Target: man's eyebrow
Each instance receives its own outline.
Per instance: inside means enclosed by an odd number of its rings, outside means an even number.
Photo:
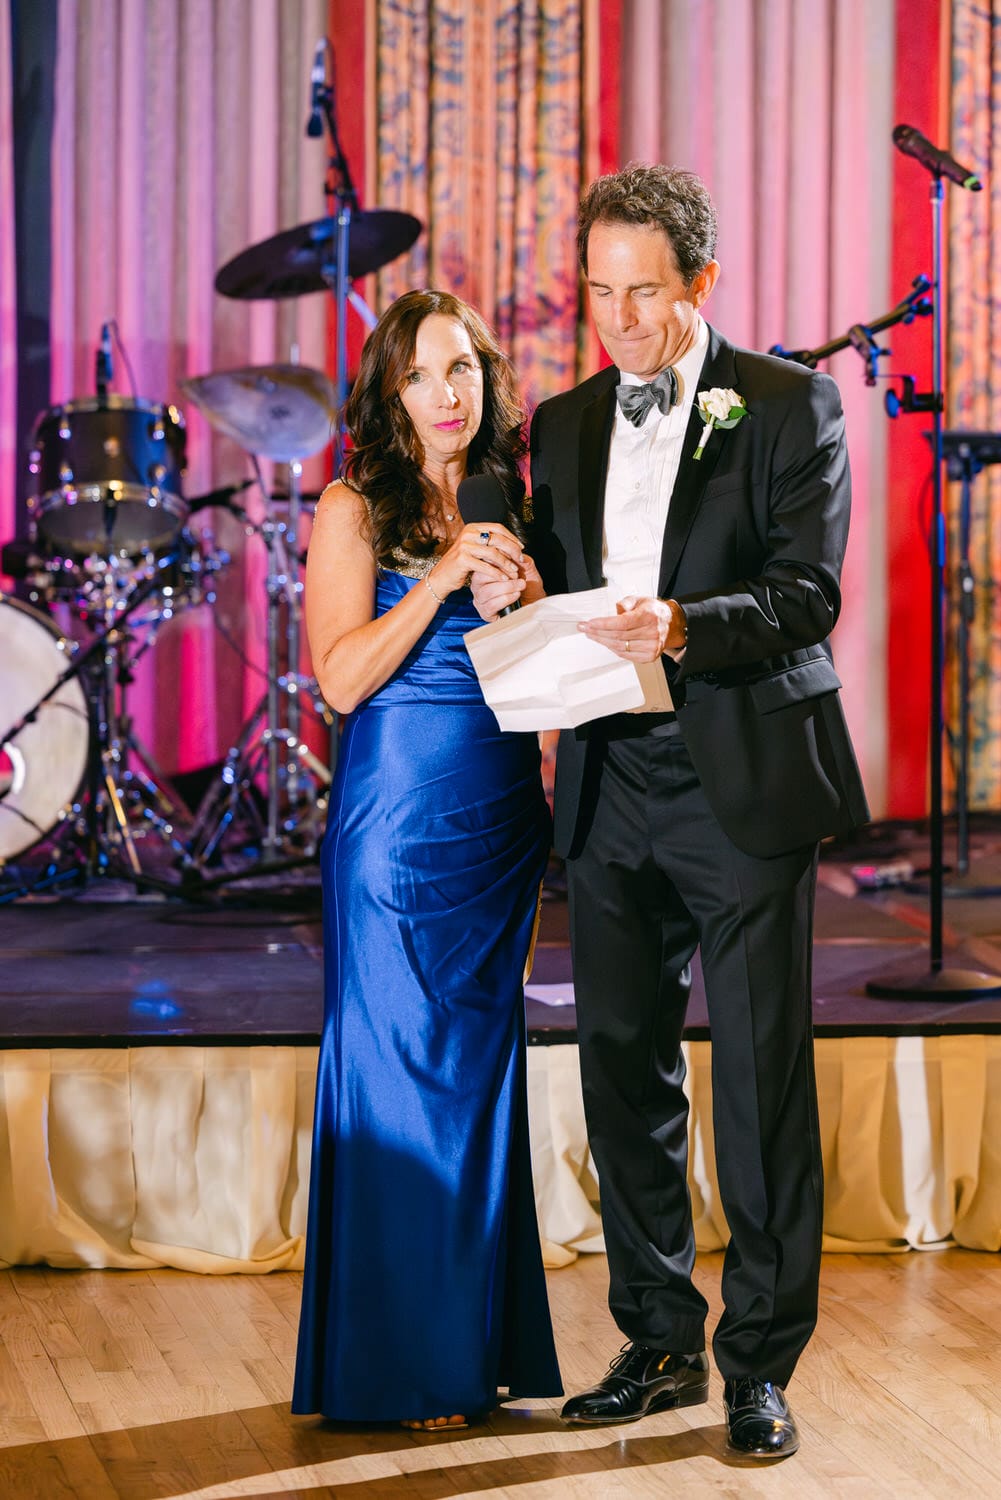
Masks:
[[[632,292],[649,288],[658,288],[666,285],[658,280],[654,279],[628,285],[624,290]],[[588,278],[588,285],[597,289],[603,289],[612,290],[609,284],[600,282],[592,278]]]

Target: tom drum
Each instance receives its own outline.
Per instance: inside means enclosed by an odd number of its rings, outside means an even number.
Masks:
[[[102,402],[95,398],[70,402],[42,413],[33,432],[30,466],[37,492],[28,501],[40,539],[54,551],[80,556],[119,554],[131,556],[168,547],[188,516],[180,482],[185,463],[185,430],[183,418],[177,408],[109,394]]]

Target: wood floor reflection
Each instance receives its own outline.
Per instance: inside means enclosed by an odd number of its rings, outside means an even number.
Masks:
[[[0,1494],[7,1500],[200,1500],[302,1496],[314,1500],[458,1500],[461,1496],[613,1500],[634,1496],[924,1497],[1001,1493],[1001,1318],[997,1256],[952,1250],[894,1256],[831,1255],[824,1258],[822,1322],[789,1392],[804,1441],[797,1457],[772,1467],[733,1459],[726,1454],[719,1378],[714,1376],[710,1404],[611,1429],[571,1432],[558,1421],[558,1403],[518,1402],[498,1410],[486,1425],[437,1437],[384,1427],[352,1428],[289,1416],[288,1405],[300,1279],[297,1275],[202,1277],[175,1272],[62,1272],[41,1268],[0,1272]],[[620,1341],[605,1309],[605,1261],[591,1256],[549,1276],[565,1383],[571,1391],[596,1379]],[[719,1255],[699,1264],[699,1283],[718,1315]]]

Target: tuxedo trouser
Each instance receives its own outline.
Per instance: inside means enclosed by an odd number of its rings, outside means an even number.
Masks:
[[[721,1277],[724,1309],[712,1342],[717,1365],[724,1377],[748,1374],[785,1384],[816,1323],[822,1228],[823,1179],[813,1054],[811,995],[811,952],[817,852],[813,845],[764,860],[742,852],[729,839],[710,810],[680,733],[609,740],[602,748],[592,820],[581,852],[567,862],[576,1006],[586,1118],[598,1174],[610,1279],[609,1306],[626,1338],[680,1353],[704,1349],[707,1303],[691,1281],[695,1250],[687,1175],[688,1115],[681,1044],[693,954],[700,951],[711,1032],[713,1123],[719,1191],[731,1234]]]

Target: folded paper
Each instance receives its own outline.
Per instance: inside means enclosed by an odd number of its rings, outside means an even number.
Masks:
[[[663,670],[658,662],[641,669],[578,631],[578,622],[616,614],[617,594],[608,587],[542,599],[463,636],[486,701],[503,730],[524,731],[571,728],[610,714],[639,709],[669,709],[671,705]]]

